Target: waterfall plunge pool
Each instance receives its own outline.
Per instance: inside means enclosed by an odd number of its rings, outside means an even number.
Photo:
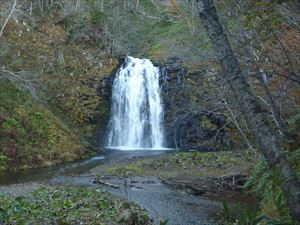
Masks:
[[[147,148],[131,147],[123,146],[125,147],[120,146],[122,147],[106,147],[107,150],[111,150],[126,151],[178,151],[178,149],[170,148]]]

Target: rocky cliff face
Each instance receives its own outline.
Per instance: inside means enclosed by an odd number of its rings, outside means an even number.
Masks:
[[[164,106],[164,118],[166,135],[166,139],[168,147],[177,148],[183,150],[212,151],[225,150],[232,147],[232,143],[229,140],[229,135],[225,128],[228,119],[224,113],[220,110],[215,110],[210,106],[214,104],[205,101],[210,101],[206,98],[211,93],[207,93],[206,80],[212,72],[204,69],[196,71],[193,71],[182,66],[182,62],[177,63],[177,59],[171,59],[166,62],[157,62],[156,66],[160,66],[161,76],[160,80],[162,89],[162,95]],[[111,88],[114,80],[115,72],[109,77],[104,78],[101,89],[101,95],[105,96],[109,95],[109,100],[111,95]],[[99,129],[98,136],[98,140],[102,140],[101,145],[105,136],[105,131]],[[125,57],[119,57],[119,66],[121,66]]]
[[[211,110],[205,102],[201,102],[201,98],[198,98],[201,93],[197,93],[196,89],[200,89],[204,87],[201,78],[206,76],[207,71],[197,71],[192,73],[172,60],[172,61],[161,67],[161,74],[162,91],[165,113],[165,122],[167,142],[169,147],[185,150],[213,151],[229,147],[229,143],[227,143],[227,134],[224,127],[227,122],[226,116],[220,112]]]

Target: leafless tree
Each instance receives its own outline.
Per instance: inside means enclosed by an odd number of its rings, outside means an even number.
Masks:
[[[250,86],[245,75],[242,71],[235,55],[219,21],[219,18],[213,0],[197,0],[199,15],[204,25],[211,40],[215,50],[218,54],[218,58],[222,67],[226,79],[244,116],[257,141],[257,143],[267,162],[270,168],[275,169],[279,169],[281,176],[284,180],[281,185],[281,187],[287,198],[288,204],[295,218],[300,222],[300,184],[295,173],[285,155],[283,148],[278,141],[278,137],[274,134],[267,115],[262,109],[261,105]]]

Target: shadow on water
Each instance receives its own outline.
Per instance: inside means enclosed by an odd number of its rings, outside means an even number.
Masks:
[[[98,165],[104,160],[104,156],[96,156],[89,159],[66,163],[48,167],[40,168],[36,168],[20,170],[7,170],[0,174],[0,185],[5,185],[21,183],[25,182],[38,181],[45,181],[57,176],[76,175],[82,174]]]
[[[108,149],[104,150],[102,155],[95,156],[89,159],[72,162],[65,163],[53,166],[41,168],[26,169],[22,170],[7,170],[0,174],[0,185],[5,185],[36,181],[47,181],[51,180],[55,178],[71,176],[77,176],[85,174],[90,170],[101,164],[114,164],[124,162],[131,159],[152,156],[164,154],[169,154],[167,153],[171,151],[151,150],[147,150],[124,151]]]

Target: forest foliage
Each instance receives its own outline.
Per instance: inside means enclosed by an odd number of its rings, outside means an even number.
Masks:
[[[184,113],[194,113],[203,107],[216,114],[225,114],[229,120],[224,128],[229,135],[229,140],[236,143],[236,150],[250,150],[257,157],[257,148],[253,135],[244,120],[229,87],[224,80],[222,71],[216,60],[216,54],[200,20],[197,16],[196,1],[174,0],[167,1],[149,0],[86,0],[24,1],[19,0],[15,10],[9,20],[0,39],[0,135],[0,170],[11,164],[30,166],[55,163],[74,159],[81,154],[82,143],[92,139],[96,130],[103,129],[107,121],[109,109],[109,101],[103,88],[103,82],[119,64],[117,58],[125,54],[151,58],[155,61],[174,61],[187,69],[186,82],[182,93],[188,93],[191,103]],[[300,60],[300,37],[299,2],[291,0],[272,1],[260,0],[250,1],[227,0],[215,2],[226,34],[254,92],[268,115],[274,131],[278,136],[295,168],[299,174],[300,119]],[[266,171],[265,162],[258,156],[258,163],[247,186],[261,198],[260,212],[279,219],[289,219],[289,212],[280,202],[284,202],[276,177],[276,171]],[[0,27],[4,25],[14,1],[0,1]],[[58,153],[58,149],[65,150]],[[82,140],[80,144],[77,137]]]

